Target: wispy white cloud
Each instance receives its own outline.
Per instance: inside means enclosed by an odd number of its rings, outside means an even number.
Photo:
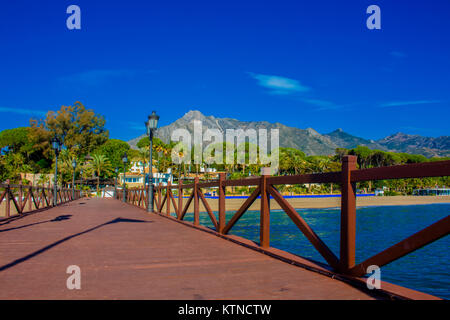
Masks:
[[[254,79],[257,80],[259,85],[263,87],[268,88],[271,94],[284,95],[307,92],[311,90],[310,88],[303,85],[297,80],[284,77],[280,76],[259,74],[250,72],[247,73]]]
[[[314,106],[314,110],[318,111],[327,110],[341,109],[344,105],[339,105],[331,101],[317,98],[310,94],[311,88],[302,84],[297,80],[280,76],[260,74],[251,72],[247,72],[253,79],[257,80],[259,85],[269,89],[268,93],[278,95],[286,95],[297,101],[300,101],[308,104]]]
[[[0,107],[0,112],[5,113],[12,113],[25,115],[29,115],[46,116],[46,115],[48,111],[37,110],[20,108],[16,108]]]
[[[388,107],[405,106],[412,105],[429,104],[433,104],[440,103],[443,101],[437,100],[415,100],[413,101],[396,101],[384,103],[379,106],[382,107]]]
[[[68,83],[78,83],[91,86],[94,86],[102,84],[108,81],[114,80],[122,78],[129,78],[134,77],[138,75],[143,75],[152,73],[155,71],[145,69],[141,70],[133,69],[94,69],[64,76],[59,79],[61,82]]]

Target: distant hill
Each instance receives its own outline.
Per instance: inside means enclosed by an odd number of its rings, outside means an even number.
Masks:
[[[193,135],[193,120],[201,120],[204,132],[208,128],[213,129],[217,129],[224,133],[226,129],[253,129],[257,130],[261,128],[269,130],[272,129],[279,129],[280,147],[292,147],[303,151],[308,155],[333,155],[337,147],[349,148],[353,148],[359,145],[363,145],[373,149],[377,149],[386,151],[405,152],[415,154],[422,154],[428,157],[435,156],[450,156],[450,137],[446,136],[435,138],[431,138],[414,135],[407,135],[402,133],[398,133],[377,141],[364,139],[347,133],[340,129],[327,134],[321,134],[311,128],[303,129],[286,126],[280,123],[272,123],[265,121],[240,121],[236,119],[226,118],[217,118],[213,116],[205,116],[199,111],[195,110],[191,110],[181,118],[172,123],[157,130],[156,136],[166,143],[169,142],[172,131],[178,128],[185,128]],[[146,135],[142,135],[127,142],[135,149],[138,141]]]
[[[359,145],[367,146],[372,149],[377,149],[387,151],[388,149],[374,140],[369,140],[362,138],[354,136],[345,132],[341,129],[338,129],[328,134],[325,134],[325,136],[329,137],[332,142],[336,145],[340,147],[347,148],[353,148]]]
[[[418,135],[409,135],[400,132],[379,140],[376,142],[388,149],[388,150],[396,152],[403,152],[417,154],[421,154],[428,157],[439,156],[450,156],[450,136],[443,136],[435,138],[431,137],[425,137]]]

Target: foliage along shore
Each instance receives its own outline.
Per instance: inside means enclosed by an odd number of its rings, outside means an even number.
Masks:
[[[110,139],[104,117],[87,108],[79,101],[70,106],[62,106],[57,112],[49,111],[45,119],[30,119],[30,126],[4,130],[0,134],[0,181],[10,180],[12,184],[21,180],[21,173],[31,173],[39,176],[38,181],[32,181],[36,184],[48,183],[49,176],[54,170],[54,153],[51,147],[51,138],[56,137],[64,143],[58,162],[59,173],[57,182],[65,187],[71,183],[73,174],[72,160],[77,160],[76,174],[78,178],[97,178],[97,187],[101,179],[115,178],[115,168],[123,172],[122,155],[127,152],[129,160],[126,170],[130,168],[130,162],[139,162],[144,166],[148,166],[149,150],[149,140],[146,136],[137,143],[138,150],[131,149],[127,142],[117,139]],[[427,158],[422,155],[388,152],[370,149],[364,146],[358,146],[351,149],[337,148],[334,155],[308,156],[300,150],[292,148],[279,148],[279,175],[285,175],[341,171],[341,160],[344,155],[354,155],[358,157],[357,164],[359,169],[411,163],[450,160],[450,158]],[[415,189],[450,185],[450,177],[406,179],[359,182],[357,188],[367,193],[379,188],[386,187],[385,195],[409,195]],[[175,146],[174,142],[167,144],[157,138],[153,138],[154,165],[159,172],[166,172],[169,167],[176,178],[182,178],[191,173],[199,173],[201,165],[177,164],[172,162],[172,151]],[[262,164],[211,164],[209,168],[229,172],[229,179],[238,179],[259,174]],[[321,194],[340,193],[339,185],[324,184],[320,185],[302,185],[280,186],[280,191],[295,194]],[[231,193],[249,193],[251,187],[234,188]],[[248,159],[249,144],[246,144],[246,159]]]

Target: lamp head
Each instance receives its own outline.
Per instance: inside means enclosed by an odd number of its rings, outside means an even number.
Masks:
[[[60,149],[60,143],[59,139],[55,136],[56,137],[53,137],[51,141],[52,147],[53,150],[55,151],[59,151]]]
[[[150,134],[151,131],[157,129],[158,122],[160,117],[157,115],[155,111],[152,111],[152,114],[148,116],[148,121],[145,123],[147,128],[147,134]]]

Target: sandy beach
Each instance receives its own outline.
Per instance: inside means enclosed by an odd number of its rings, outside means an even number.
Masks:
[[[357,206],[363,207],[366,206],[379,206],[402,205],[415,205],[441,203],[450,203],[450,196],[385,196],[379,197],[371,196],[369,197],[357,197]],[[297,209],[306,208],[325,208],[340,207],[340,197],[330,197],[328,198],[289,198],[287,199],[292,206]],[[245,199],[226,199],[226,210],[237,210],[244,203]],[[207,200],[213,211],[218,210],[218,199],[207,199]],[[250,210],[259,210],[260,203],[258,198],[250,208]],[[281,209],[277,202],[272,199],[270,204],[272,209]],[[202,203],[200,206],[202,211],[204,210]],[[190,209],[193,209],[193,204],[191,204]]]
[[[402,205],[415,205],[441,203],[450,203],[450,196],[384,196],[380,197],[371,196],[367,197],[357,197],[357,206],[363,207],[366,206],[379,206]],[[340,197],[327,197],[323,198],[286,198],[292,206],[297,209],[306,208],[327,208],[340,207]],[[234,198],[226,198],[226,211],[238,210],[245,200],[242,198],[232,199]],[[218,199],[214,199],[206,198],[213,211],[218,211]],[[259,210],[260,206],[260,202],[258,198],[250,208],[250,210]],[[5,200],[0,205],[0,217],[5,217]],[[272,209],[281,209],[277,202],[275,200],[271,199],[270,205]],[[17,214],[15,207],[11,204],[11,215]],[[200,211],[205,211],[202,203],[200,199]],[[192,202],[188,211],[189,212],[193,212],[193,204]],[[171,210],[173,213],[173,206],[171,202]],[[188,198],[184,198],[184,205]],[[34,204],[32,209],[35,209]]]

